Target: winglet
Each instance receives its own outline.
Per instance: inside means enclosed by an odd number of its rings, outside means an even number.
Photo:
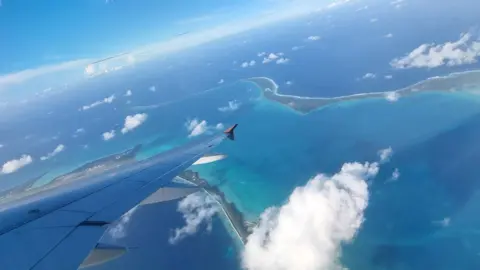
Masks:
[[[234,124],[234,125],[225,130],[224,133],[226,134],[227,138],[231,139],[229,140],[234,140],[235,138],[234,130],[235,130],[238,125],[239,124]]]

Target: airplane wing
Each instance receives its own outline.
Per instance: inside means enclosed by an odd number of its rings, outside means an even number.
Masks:
[[[180,192],[159,199],[157,192],[168,186],[174,178],[227,138],[233,140],[235,125],[222,134],[213,136],[201,141],[174,149],[146,160],[107,171],[105,173],[67,183],[26,196],[15,198],[0,204],[0,270],[26,270],[77,269],[93,249],[99,248],[105,252],[116,253],[114,249],[102,248],[97,243],[109,225],[118,219],[129,210],[142,202],[152,195],[156,195],[152,200],[157,201],[164,201],[186,195],[188,192]]]

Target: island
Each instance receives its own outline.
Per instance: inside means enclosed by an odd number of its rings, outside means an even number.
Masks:
[[[309,97],[280,94],[278,85],[271,78],[265,77],[252,77],[241,81],[253,83],[261,90],[263,97],[271,101],[276,102],[288,107],[301,114],[307,114],[313,111],[332,104],[353,100],[359,100],[369,98],[382,98],[388,101],[396,101],[398,98],[422,92],[432,91],[439,92],[470,91],[478,89],[480,85],[480,70],[452,73],[446,76],[440,76],[432,77],[401,89],[392,91],[363,93],[328,98],[320,97]]]
[[[224,193],[216,186],[212,186],[208,184],[208,182],[200,177],[199,173],[192,170],[186,170],[177,177],[181,178],[181,179],[197,186],[202,187],[203,191],[210,195],[211,197],[215,199],[220,206],[225,217],[240,241],[244,244],[246,243],[251,227],[256,224],[245,220],[242,212],[238,210],[234,203],[229,202],[226,198]]]

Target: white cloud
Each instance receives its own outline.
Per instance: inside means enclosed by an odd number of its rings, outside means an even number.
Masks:
[[[352,241],[364,220],[364,211],[368,204],[369,193],[366,180],[375,177],[378,172],[378,163],[345,163],[339,172],[330,177],[320,174],[309,181],[305,186],[296,188],[290,196],[287,203],[279,208],[269,208],[262,215],[258,226],[254,228],[249,236],[242,255],[242,261],[245,268],[251,270],[294,270],[298,269],[307,270],[344,269],[338,262],[341,251],[341,245]]]
[[[392,147],[388,147],[388,148],[383,149],[378,152],[378,156],[380,157],[380,163],[383,163],[388,162],[393,154],[393,150]]]
[[[257,54],[258,57],[262,57],[267,54],[266,53],[266,52],[261,52]]]
[[[292,46],[292,51],[297,51],[304,48],[304,46],[294,46],[293,48]]]
[[[392,177],[391,175],[390,181],[397,181],[399,179],[400,175],[399,169],[397,168],[396,167],[393,173],[392,172]]]
[[[74,132],[77,133],[84,133],[85,131],[85,129],[83,128],[79,128]]]
[[[108,132],[105,132],[102,134],[103,140],[107,141],[112,139],[114,138],[116,133],[115,130],[112,130]]]
[[[255,60],[250,60],[252,61],[247,61],[242,63],[241,66],[243,68],[245,68],[253,66],[257,63],[256,62]]]
[[[369,22],[374,23],[378,21],[378,19],[377,18],[373,18],[369,20],[371,21]]]
[[[393,34],[391,33],[386,34],[384,37],[387,38],[392,38],[393,36]]]
[[[279,59],[276,61],[276,64],[286,64],[291,60],[288,58],[283,58],[283,57]]]
[[[229,101],[227,106],[218,108],[219,111],[224,112],[229,112],[237,110],[240,107],[241,103],[236,100],[231,100],[233,101]]]
[[[291,86],[289,85],[293,85],[293,82],[291,81],[286,81],[286,83],[284,84]]]
[[[264,57],[262,63],[264,64],[269,63],[278,59],[279,59],[282,54],[283,56],[283,53],[279,53],[275,54],[276,53],[271,53],[266,57]]]
[[[439,225],[443,227],[447,227],[449,226],[451,222],[451,218],[449,217],[445,217],[445,218],[439,221],[434,221],[433,223],[437,225]]]
[[[156,91],[156,87],[154,86],[150,86],[149,89],[149,91],[154,92]]]
[[[395,0],[389,3],[396,8],[401,8],[404,3],[404,0]]]
[[[201,135],[208,131],[208,125],[206,120],[199,121],[199,120],[195,118],[195,119],[188,121],[187,120],[186,126],[188,131],[190,132],[189,137],[193,137]]]
[[[363,11],[361,10],[366,10],[370,7],[367,5],[364,6],[356,10],[356,12]]]
[[[134,213],[138,208],[134,207],[127,212],[117,221],[113,227],[109,227],[107,231],[110,236],[114,239],[120,239],[125,237],[127,233],[126,228],[132,217]]]
[[[321,37],[319,36],[310,36],[306,39],[312,41],[317,41],[321,39]]]
[[[136,128],[142,124],[147,120],[148,116],[146,113],[141,113],[143,114],[139,114],[131,115],[127,116],[124,121],[124,126],[121,130],[122,133],[124,134]]]
[[[61,144],[57,146],[53,151],[49,153],[45,156],[43,156],[40,158],[42,161],[47,160],[57,155],[65,150],[65,146],[62,144]]]
[[[385,99],[390,102],[395,102],[399,100],[400,96],[400,94],[399,93],[395,91],[390,91],[392,92],[386,92],[385,95]]]
[[[214,127],[218,130],[224,130],[225,128],[223,124],[221,123],[219,123]]]
[[[8,161],[7,162],[3,164],[1,172],[3,174],[9,174],[14,172],[32,163],[33,161],[32,157],[29,155],[22,155],[19,159],[15,159]]]
[[[133,95],[131,94],[133,94],[131,90],[127,90],[124,96],[128,97],[131,96]]]
[[[196,233],[200,225],[206,222],[207,226],[207,230],[210,231],[212,226],[211,222],[214,215],[220,210],[220,206],[218,204],[215,199],[203,192],[197,192],[189,195],[179,202],[177,210],[182,213],[186,223],[184,227],[175,229],[175,232],[173,236],[168,239],[171,244],[176,244],[187,236],[192,235]]]
[[[372,79],[376,78],[376,74],[372,73],[367,73],[361,78],[364,79]]]
[[[222,80],[221,78],[218,82],[218,84],[223,84],[224,82],[223,78]]]
[[[391,75],[385,75],[384,78],[388,80],[392,79],[394,77]]]
[[[115,99],[115,95],[111,95],[111,96],[105,98],[101,100],[95,102],[89,105],[85,105],[79,110],[83,110],[85,111],[103,104],[108,104],[112,103]]]
[[[434,68],[446,65],[449,66],[458,66],[460,65],[476,63],[477,59],[480,55],[480,41],[472,41],[472,34],[466,33],[461,35],[459,40],[438,45],[434,43],[421,45],[403,57],[393,59],[390,63],[391,66],[398,69],[419,68]]]
[[[66,70],[75,69],[79,69],[79,74],[83,74],[81,71],[85,65],[93,60],[87,59],[80,59],[82,60],[77,60],[66,62],[50,65],[42,66],[13,73],[8,74],[0,75],[0,90],[4,87],[9,86],[15,84],[19,84],[34,78],[53,73]]]

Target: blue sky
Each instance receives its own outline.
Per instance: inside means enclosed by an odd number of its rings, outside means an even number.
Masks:
[[[169,1],[147,0],[0,0],[0,86],[0,91],[8,90],[18,96],[27,89],[38,91],[52,86],[49,81],[61,84],[82,78],[86,67],[93,61],[125,52],[131,53],[124,59],[138,61],[158,55],[175,52],[220,38],[291,18],[318,11],[322,7],[327,7],[333,3],[348,2],[349,0],[199,0],[185,0]],[[177,36],[185,31],[188,35]]]
[[[164,39],[185,31],[193,31],[213,23],[220,23],[222,12],[229,13],[234,10],[241,10],[245,13],[248,7],[243,0],[188,0],[168,1],[146,0],[111,0],[107,2],[103,0],[51,0],[45,1],[23,0],[4,0],[0,9],[0,32],[2,37],[0,55],[0,73],[6,73],[55,62],[81,58],[102,57],[106,55],[127,51],[139,46]],[[247,5],[252,6],[252,1]]]

